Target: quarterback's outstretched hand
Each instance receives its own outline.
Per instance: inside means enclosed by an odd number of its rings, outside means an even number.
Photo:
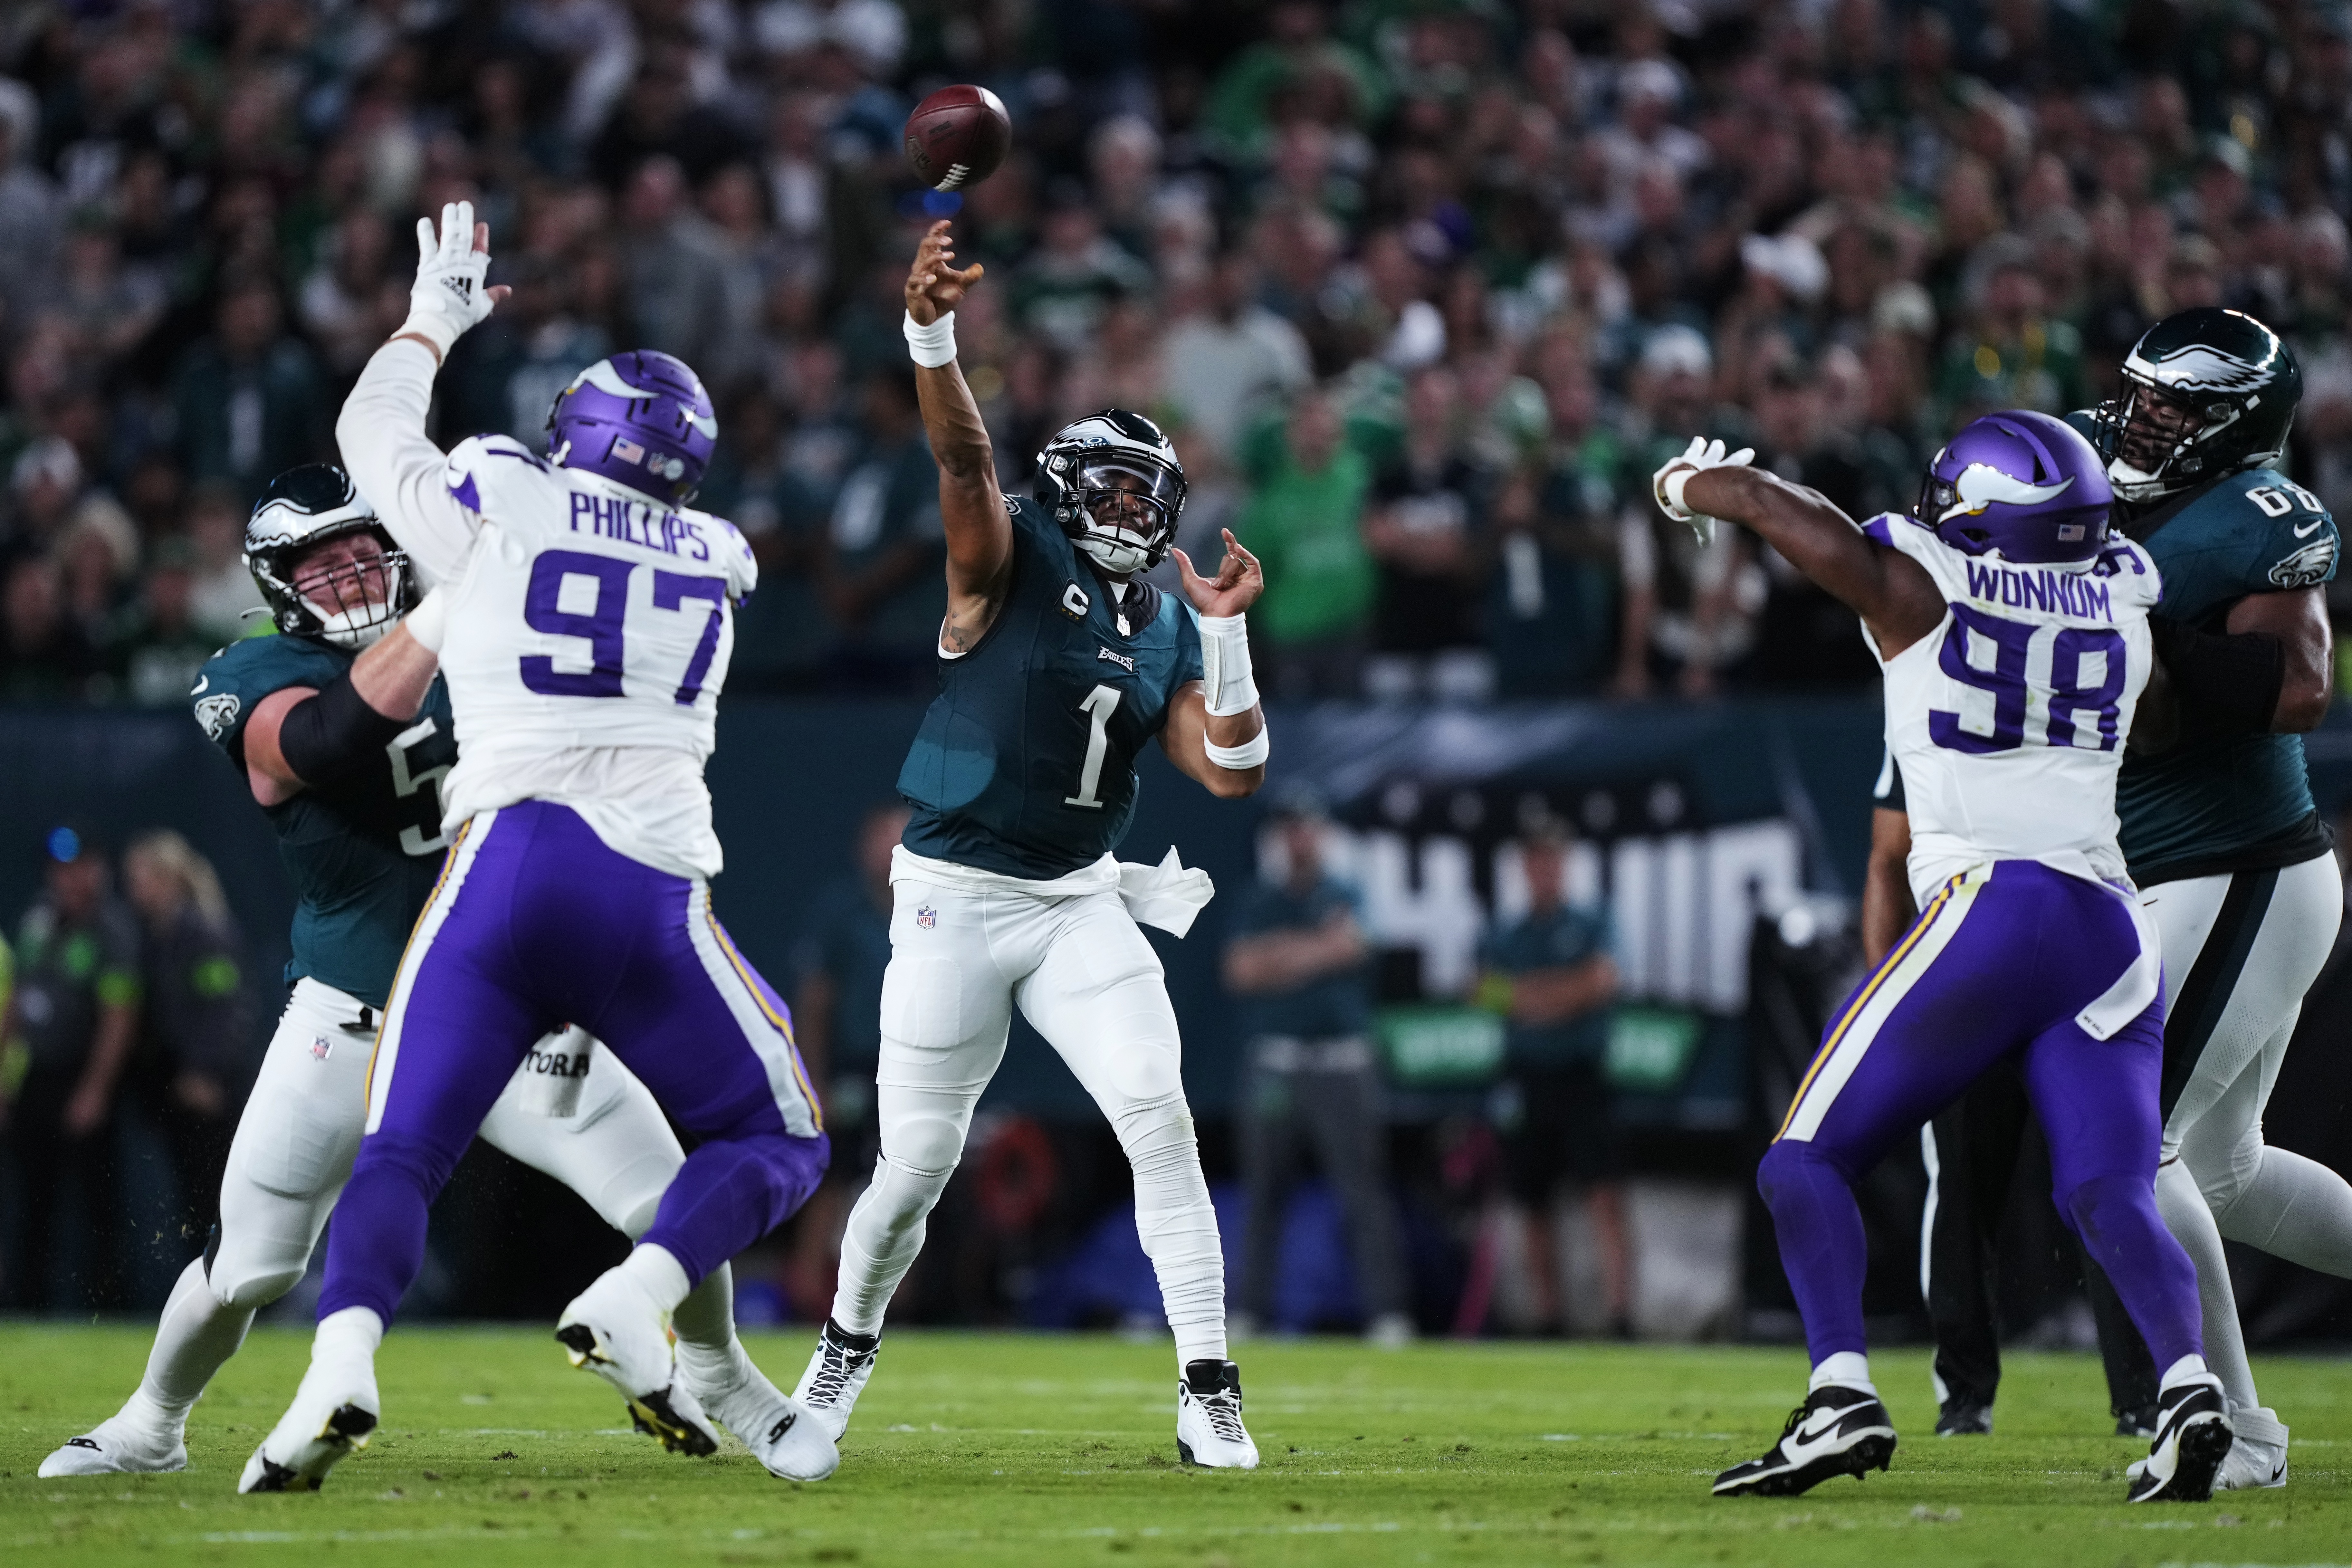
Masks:
[[[1242,615],[1261,595],[1265,585],[1263,569],[1257,559],[1240,545],[1230,528],[1223,531],[1225,553],[1215,578],[1205,578],[1199,574],[1186,552],[1180,549],[1173,551],[1184,593],[1195,609],[1202,616],[1229,616]]]
[[[487,318],[510,290],[505,286],[487,287],[485,280],[488,261],[487,223],[477,223],[471,203],[460,202],[444,205],[437,236],[432,219],[420,217],[415,227],[421,258],[411,294],[411,311],[396,336],[414,336],[430,344],[438,358],[445,359],[457,337]]]
[[[907,312],[919,325],[929,326],[941,316],[955,310],[971,285],[984,276],[984,266],[977,261],[961,271],[951,266],[954,252],[950,223],[943,219],[931,224],[919,246],[904,289]]]
[[[1716,520],[1684,505],[1684,492],[1691,475],[1714,468],[1748,466],[1756,453],[1751,447],[1727,455],[1725,442],[1695,436],[1686,450],[1660,468],[1654,476],[1654,495],[1665,513],[1690,526],[1703,545],[1712,544]]]

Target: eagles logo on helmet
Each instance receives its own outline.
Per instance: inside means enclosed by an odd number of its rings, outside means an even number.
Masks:
[[[1110,409],[1081,418],[1064,427],[1046,443],[1037,459],[1038,497],[1076,547],[1108,574],[1121,578],[1156,567],[1171,548],[1188,487],[1173,445],[1153,421],[1126,410]]]
[[[2277,462],[2283,453],[2302,392],[2301,373],[2288,346],[2263,323],[2239,310],[2205,307],[2177,312],[2155,324],[2136,343],[2122,367],[2126,392],[2093,410],[2093,437],[2117,496],[2127,502],[2143,503],[2242,468]]]
[[[419,591],[407,552],[398,548],[344,470],[331,464],[307,464],[287,470],[271,481],[249,518],[245,535],[245,561],[281,634],[316,637],[354,651],[371,646],[418,601]],[[299,558],[320,543],[354,533],[372,534],[383,549],[376,562],[349,561],[323,573],[301,571]]]

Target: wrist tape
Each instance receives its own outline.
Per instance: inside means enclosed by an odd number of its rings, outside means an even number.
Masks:
[[[310,784],[331,781],[370,757],[381,758],[384,748],[410,724],[410,720],[384,716],[369,706],[357,691],[349,671],[289,710],[281,722],[278,736],[278,751],[297,777]]]
[[[1237,746],[1223,747],[1204,739],[1204,748],[1209,760],[1219,767],[1234,771],[1243,771],[1265,764],[1271,751],[1268,729],[1262,723],[1258,732],[1249,740]]]
[[[957,358],[952,311],[943,313],[929,326],[916,322],[909,312],[904,317],[902,331],[915,364],[927,368],[940,368],[951,363]]]
[[[437,656],[446,639],[448,619],[447,600],[439,588],[428,592],[400,623],[416,644]]]
[[[1685,492],[1691,479],[1703,470],[1694,468],[1685,468],[1669,474],[1659,487],[1659,494],[1665,510],[1678,521],[1688,522],[1695,515],[1685,500]]]
[[[2209,741],[2271,732],[2284,680],[2285,650],[2278,638],[2263,633],[2218,634],[2205,632],[2170,617],[2151,616],[2149,623],[2153,646],[2175,688],[2179,711],[2179,740],[2185,742]]]
[[[439,310],[414,310],[393,336],[411,335],[424,339],[431,344],[437,357],[445,361],[457,338],[466,330],[464,325]]]
[[[1246,636],[1245,616],[1198,616],[1203,664],[1203,685],[1207,713],[1213,717],[1227,717],[1245,712],[1259,702]]]

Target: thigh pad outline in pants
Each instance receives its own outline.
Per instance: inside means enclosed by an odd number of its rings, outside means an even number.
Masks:
[[[548,1036],[533,1055],[555,1056],[567,1043],[588,1066],[576,1101],[562,1114],[550,1109],[546,1084],[535,1077],[530,1060],[517,1071],[479,1128],[481,1140],[569,1187],[614,1229],[635,1239],[650,1226],[668,1184],[684,1163],[685,1153],[651,1092],[610,1049],[580,1030]]]
[[[992,950],[992,895],[902,880],[894,885],[892,953],[882,985],[876,1104],[882,1159],[900,1171],[943,1181],[961,1158],[974,1106],[1002,1061],[1009,1032],[1012,985]]]
[[[235,1134],[219,1199],[220,1234],[205,1274],[213,1294],[226,1306],[257,1309],[280,1297],[302,1277],[324,1224],[348,1178],[362,1136],[371,1038],[358,1028],[363,1014],[358,1000],[306,977],[296,984],[273,1036]]]
[[[2181,1155],[2191,1130],[2217,1113],[2231,1116],[2233,1126],[2205,1130],[2196,1140],[2202,1149],[2231,1151],[2255,1128],[2305,994],[2326,961],[2341,918],[2342,885],[2332,854],[2276,870],[2244,872],[2158,885],[2142,898],[2163,936],[2168,997],[2165,1046],[2165,1158]],[[2260,1075],[2252,1093],[2231,1093],[2232,1086],[2250,1075]]]
[[[1076,907],[1060,912],[1044,958],[1014,992],[1024,1014],[1055,1048],[1124,1137],[1127,1114],[1141,1108],[1182,1102],[1181,1037],[1159,957],[1114,892],[1071,900]]]

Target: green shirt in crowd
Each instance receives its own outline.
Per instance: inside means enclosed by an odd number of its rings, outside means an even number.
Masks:
[[[1370,480],[1370,467],[1361,454],[1344,444],[1320,472],[1304,472],[1286,456],[1268,475],[1243,510],[1234,531],[1264,564],[1267,588],[1252,611],[1252,630],[1275,645],[1296,645],[1345,637],[1363,629],[1375,589],[1372,565],[1361,537],[1360,520]]]

